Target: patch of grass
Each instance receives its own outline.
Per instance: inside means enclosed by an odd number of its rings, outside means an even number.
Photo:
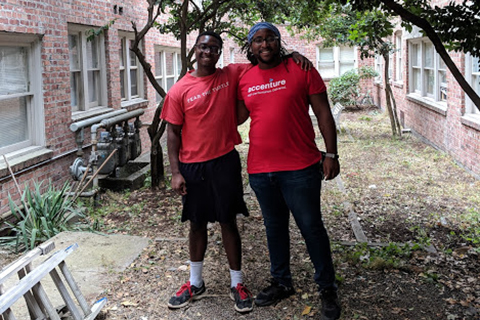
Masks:
[[[355,246],[344,251],[344,256],[346,261],[354,265],[362,266],[363,268],[375,270],[392,269],[399,269],[401,270],[407,268],[408,260],[411,258],[413,251],[418,250],[422,247],[417,244],[410,245],[412,244],[399,245],[395,243],[390,243],[389,245],[382,247],[376,247],[368,246],[366,243]]]
[[[14,247],[16,252],[23,250],[30,250],[34,248],[39,244],[51,238],[62,231],[73,230],[79,229],[77,225],[72,225],[69,221],[75,217],[83,217],[81,210],[73,200],[65,194],[71,189],[68,183],[65,183],[62,188],[58,189],[50,182],[44,191],[41,183],[35,182],[33,191],[26,184],[21,199],[23,208],[17,205],[9,194],[9,203],[12,214],[16,221],[13,222],[5,221],[10,234],[0,237],[0,243],[7,246]]]
[[[422,244],[427,246],[431,244],[431,238],[429,237],[425,228],[421,226],[417,225],[414,226],[409,228],[409,230],[413,232],[418,243]]]
[[[480,212],[473,208],[469,208],[465,213],[458,216],[457,219],[461,222],[459,226],[460,230],[461,230],[460,237],[474,246],[480,249]]]
[[[362,116],[358,119],[360,120],[369,122],[372,121],[372,117],[366,116]]]

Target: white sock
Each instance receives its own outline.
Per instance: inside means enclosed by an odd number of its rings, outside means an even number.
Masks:
[[[231,283],[231,287],[236,288],[237,284],[242,283],[243,285],[243,274],[241,270],[234,270],[230,269]]]
[[[200,288],[203,284],[202,272],[203,270],[203,263],[205,262],[201,261],[195,262],[191,261],[190,264],[190,285],[192,285],[198,288]]]

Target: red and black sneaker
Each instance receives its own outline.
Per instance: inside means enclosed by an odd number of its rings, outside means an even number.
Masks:
[[[250,312],[253,308],[253,296],[251,293],[243,284],[239,283],[236,287],[231,287],[230,297],[235,301],[235,307],[234,305],[235,310],[241,313]]]
[[[192,301],[201,299],[206,291],[206,288],[204,282],[200,288],[190,284],[190,281],[189,281],[181,287],[174,296],[171,297],[168,303],[168,308],[176,309],[184,307],[188,305]]]

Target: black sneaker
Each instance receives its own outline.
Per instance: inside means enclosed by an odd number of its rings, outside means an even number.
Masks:
[[[168,308],[176,309],[184,307],[192,301],[201,299],[206,290],[204,282],[200,288],[199,288],[190,284],[190,280],[187,283],[183,285],[175,295],[171,297],[168,303]]]
[[[271,279],[270,281],[271,285],[264,289],[256,296],[255,300],[255,304],[259,306],[267,306],[275,303],[281,300],[290,296],[295,293],[294,287],[288,287],[281,284],[275,279]]]
[[[321,320],[334,320],[339,319],[341,312],[341,306],[340,306],[336,289],[329,288],[324,290],[320,291],[320,295],[322,303],[321,314]]]
[[[253,308],[253,296],[251,293],[243,284],[239,283],[236,287],[231,287],[230,297],[235,301],[235,307],[234,305],[235,310],[241,313],[250,312]]]

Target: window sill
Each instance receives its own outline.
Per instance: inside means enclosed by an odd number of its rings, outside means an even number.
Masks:
[[[10,153],[5,155],[8,161],[10,167],[14,173],[49,159],[53,156],[53,151],[44,147],[39,147],[35,146],[33,147],[26,148],[19,151]],[[3,157],[0,160],[0,178],[10,175],[10,171],[8,169]]]
[[[147,107],[148,105],[148,100],[141,98],[137,98],[127,101],[122,101],[121,106],[123,108],[125,108],[130,111],[138,108]]]
[[[467,114],[462,117],[461,118],[461,123],[466,126],[476,130],[479,131],[480,131],[480,114]]]
[[[72,112],[72,121],[75,122],[90,118],[96,116],[110,112],[115,110],[113,108],[103,107],[96,107],[90,109],[86,111],[80,111]]]
[[[447,110],[446,103],[440,102],[436,102],[430,99],[426,98],[414,93],[411,93],[407,95],[407,100],[418,104],[428,109],[444,116],[446,116],[447,112]]]
[[[399,88],[403,88],[403,83],[404,85],[403,81],[394,81],[393,84],[393,86]]]

